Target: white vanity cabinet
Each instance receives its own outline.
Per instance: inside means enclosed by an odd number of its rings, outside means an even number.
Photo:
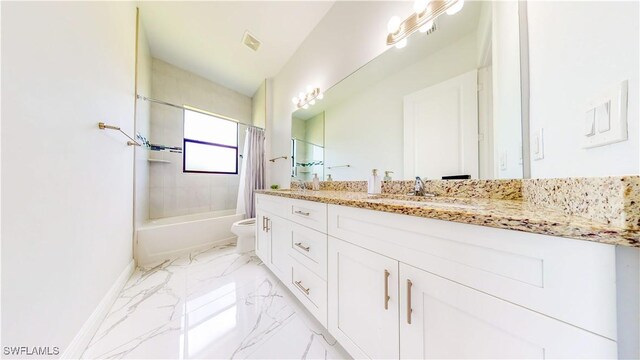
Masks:
[[[328,263],[329,331],[354,358],[394,359],[399,356],[399,300],[398,295],[399,263],[395,260],[334,238],[330,238]]]
[[[318,320],[323,326],[327,327],[327,237],[326,232],[327,208],[325,204],[289,199],[258,194],[256,198],[257,229],[256,234],[256,253],[265,264],[291,291],[300,301]]]
[[[600,244],[360,209],[330,205],[328,210],[329,256],[329,330],[354,357],[421,359],[426,358],[616,358],[615,271],[613,247]],[[382,288],[389,286],[395,320],[385,317],[382,306],[373,302],[382,298]],[[393,273],[388,286],[381,274],[387,268]]]
[[[408,265],[400,263],[400,359],[438,359],[445,358],[466,359],[470,358],[499,359],[592,358],[616,358],[616,345],[613,341],[546,316]]]
[[[405,359],[438,358],[617,358],[616,281],[615,247],[597,243],[342,206],[331,205],[260,194],[257,198],[258,227],[255,252],[354,358],[400,358]]]

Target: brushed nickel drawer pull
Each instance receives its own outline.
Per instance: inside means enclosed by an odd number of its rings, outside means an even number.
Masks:
[[[411,296],[412,284],[411,280],[407,279],[407,324],[411,324],[412,307],[411,304]]]
[[[294,281],[295,285],[307,295],[311,294],[310,293],[310,288],[306,288],[302,285],[302,281]]]
[[[389,278],[390,274],[388,270],[385,269],[384,274],[384,306],[386,311],[388,308],[388,304],[390,299],[389,292]]]
[[[268,233],[271,229],[271,219],[269,218],[267,218],[267,225],[266,230]]]
[[[266,217],[263,216],[262,219],[262,230],[265,231],[266,231],[266,222],[265,224]]]
[[[308,252],[310,251],[310,247],[308,246],[303,246],[301,242],[297,242],[299,243],[295,243],[294,245],[304,250],[304,251]]]
[[[305,216],[309,216],[310,214],[309,212],[305,212],[298,210],[294,211],[295,214],[297,214]]]

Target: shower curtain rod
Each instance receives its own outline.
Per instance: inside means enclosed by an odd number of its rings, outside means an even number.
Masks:
[[[164,105],[180,109],[185,110],[199,111],[200,112],[208,113],[206,110],[202,110],[195,108],[184,106],[174,104],[163,101],[150,98],[137,94],[135,98],[147,101]],[[240,122],[234,119],[229,118],[224,116],[213,113],[209,113],[210,114],[227,120],[232,121],[245,126],[258,129],[265,130],[264,128]]]

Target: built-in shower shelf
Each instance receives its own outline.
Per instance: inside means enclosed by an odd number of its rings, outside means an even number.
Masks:
[[[170,163],[172,162],[168,160],[156,159],[148,159],[148,162],[155,163]]]

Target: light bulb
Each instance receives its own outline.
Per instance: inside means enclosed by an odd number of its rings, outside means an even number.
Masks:
[[[307,93],[311,93],[313,89],[311,85],[308,85],[306,88]]]
[[[309,104],[310,105],[315,105],[316,101],[315,99],[314,99],[310,101]]]
[[[324,95],[321,91],[316,98],[318,99],[316,100],[322,100],[324,96]]]
[[[446,13],[449,15],[453,15],[460,11],[463,8],[464,4],[464,0],[458,0],[455,4],[446,10]]]
[[[298,99],[297,97],[293,97],[292,100],[293,104],[297,104],[299,100]]]
[[[403,38],[403,39],[396,43],[395,46],[397,49],[401,49],[405,47],[407,44],[407,38]]]
[[[426,9],[427,5],[427,1],[425,0],[415,0],[414,5],[413,3],[413,8],[416,14],[417,15],[421,15]]]
[[[309,107],[308,103],[307,105],[306,103],[305,106],[304,104],[302,108],[304,109],[308,109]]]
[[[388,24],[387,28],[389,33],[393,34],[397,33],[400,29],[401,23],[401,21],[400,17],[396,16],[392,16],[389,21]]]
[[[298,98],[301,100],[305,99],[305,94],[301,92],[298,94]]]
[[[433,21],[429,21],[419,28],[419,31],[422,33],[424,33],[430,30],[433,26]]]

